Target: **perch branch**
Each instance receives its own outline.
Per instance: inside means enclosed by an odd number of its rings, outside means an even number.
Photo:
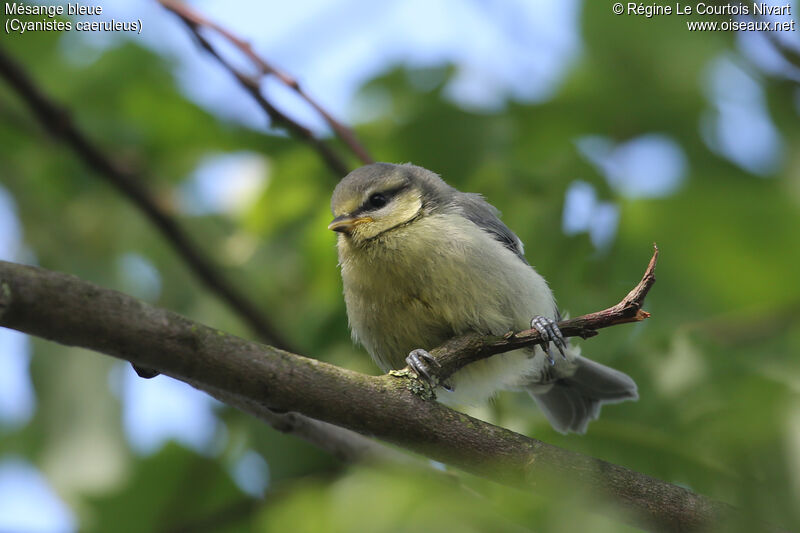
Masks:
[[[519,332],[510,333],[502,337],[483,336],[472,334],[455,338],[430,352],[442,366],[435,371],[435,376],[441,383],[458,370],[468,364],[494,355],[529,346],[536,345],[542,342],[541,334],[535,328]],[[620,324],[641,321],[649,318],[650,314],[642,309],[646,295],[655,282],[655,270],[659,252],[658,248],[654,244],[654,252],[641,281],[617,304],[604,310],[558,322],[558,326],[565,337],[578,337],[586,338],[596,335],[598,329]]]
[[[393,443],[476,475],[522,488],[538,489],[549,475],[572,481],[599,500],[611,502],[626,517],[642,527],[664,531],[698,531],[720,526],[721,521],[738,519],[738,513],[728,505],[707,499],[686,489],[604,461],[559,448],[464,415],[435,402],[424,401],[407,389],[404,381],[388,376],[369,376],[245,340],[193,322],[174,313],[148,305],[122,293],[101,288],[68,275],[0,261],[0,325],[68,345],[84,347],[154,369],[206,391],[258,416],[262,410],[292,411]]]

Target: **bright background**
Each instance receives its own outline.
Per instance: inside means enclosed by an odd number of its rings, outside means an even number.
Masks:
[[[748,519],[800,526],[800,332],[800,85],[799,33],[774,34],[686,31],[687,17],[614,16],[609,2],[537,1],[308,0],[293,2],[193,2],[194,8],[252,42],[257,52],[296,77],[333,114],[351,125],[378,160],[417,163],[436,171],[457,188],[485,194],[526,244],[527,258],[549,281],[562,307],[575,316],[617,302],[640,277],[655,240],[662,250],[658,281],[646,304],[654,318],[640,325],[612,328],[584,345],[585,353],[636,378],[641,401],[606,408],[585,437],[556,435],[526,396],[508,393],[474,414],[526,434],[664,479],[744,508]],[[467,478],[459,485],[417,473],[345,465],[163,376],[145,382],[118,361],[0,329],[0,531],[176,531],[203,523],[211,530],[397,531],[442,528],[470,531],[569,530],[618,531],[620,526],[574,510],[599,508],[594,498],[554,484],[541,495],[525,495]],[[240,288],[249,293],[303,353],[365,372],[377,372],[361,348],[352,347],[347,330],[327,202],[336,180],[307,146],[269,128],[263,113],[226,72],[198,48],[179,21],[156,4],[107,0],[102,3],[105,19],[142,19],[143,34],[27,33],[0,37],[2,47],[25,64],[47,92],[70,109],[79,126],[118,160],[144,170],[150,187]],[[215,297],[204,291],[141,215],[42,130],[19,99],[0,82],[0,258],[67,272],[240,335],[251,334]],[[329,132],[312,111],[278,83],[266,82],[263,91],[283,109],[324,136]],[[726,21],[724,16],[690,19]]]

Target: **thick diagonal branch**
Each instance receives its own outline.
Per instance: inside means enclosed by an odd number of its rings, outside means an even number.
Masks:
[[[101,288],[71,276],[0,261],[0,325],[69,345],[84,347],[154,369],[203,389],[246,411],[259,415],[262,410],[296,411],[310,417],[382,439],[480,476],[524,488],[535,488],[545,475],[556,475],[565,480],[571,480],[600,499],[611,501],[642,526],[664,531],[699,531],[735,514],[731,507],[707,499],[690,491],[613,464],[562,449],[480,421],[451,410],[436,402],[424,401],[406,389],[404,381],[388,376],[368,376],[225,334],[165,310],[155,308],[122,293]]]
[[[143,177],[121,167],[98,147],[76,126],[67,112],[56,104],[38,88],[22,67],[0,49],[0,74],[25,102],[50,134],[64,142],[101,178],[108,182],[133,203],[151,222],[201,282],[231,308],[252,330],[262,340],[278,347],[290,349],[289,344],[255,304],[226,280],[213,263],[182,229],[178,222],[161,208],[144,185]],[[293,413],[276,413],[263,409],[257,413],[260,418],[282,431],[296,435],[330,452],[341,459],[352,461],[372,455],[385,456],[390,453],[388,449],[352,432]]]

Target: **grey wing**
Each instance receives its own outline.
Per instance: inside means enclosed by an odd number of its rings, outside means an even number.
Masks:
[[[499,219],[499,211],[493,206],[484,200],[481,195],[473,193],[460,193],[454,203],[461,211],[463,216],[474,223],[516,254],[525,264],[529,264],[524,256],[524,249],[522,241]]]
[[[473,193],[461,193],[454,202],[461,210],[462,215],[490,234],[494,238],[516,254],[524,264],[529,265],[524,255],[524,247],[521,241],[499,218],[499,210],[484,200],[481,195]],[[556,321],[560,321],[562,316],[554,299],[553,301],[554,315]]]

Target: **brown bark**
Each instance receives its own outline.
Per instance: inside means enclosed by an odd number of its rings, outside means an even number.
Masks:
[[[155,308],[122,293],[101,288],[68,275],[0,261],[0,325],[68,345],[80,346],[151,368],[191,384],[259,417],[265,411],[292,411],[395,444],[479,476],[520,487],[535,488],[549,475],[557,475],[614,504],[640,526],[665,531],[703,530],[736,513],[732,508],[679,487],[607,462],[562,449],[464,415],[410,393],[405,380],[389,376],[369,376],[239,338],[193,322],[175,313]]]

